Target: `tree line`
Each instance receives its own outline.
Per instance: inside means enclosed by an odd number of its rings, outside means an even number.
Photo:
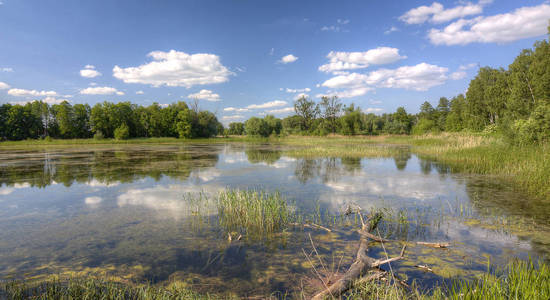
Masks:
[[[62,103],[53,105],[38,101],[20,105],[3,104],[0,108],[0,140],[17,140],[46,137],[63,138],[115,138],[120,139],[140,137],[177,137],[184,138],[211,137],[219,134],[261,136],[296,134],[301,135],[324,135],[331,134],[354,135],[403,134],[420,134],[445,131],[452,132],[464,131],[500,133],[518,143],[543,143],[550,140],[550,45],[546,39],[535,43],[533,48],[523,50],[507,68],[482,67],[471,81],[466,92],[450,99],[442,97],[435,107],[427,101],[422,104],[418,114],[410,114],[401,106],[395,112],[379,115],[364,112],[354,104],[345,107],[337,97],[322,97],[318,103],[307,97],[302,97],[294,102],[295,114],[281,119],[268,115],[262,118],[252,117],[245,122],[230,123],[225,129],[212,112],[200,110],[196,102],[191,108],[184,102],[178,102],[165,107],[155,103],[146,107],[127,102],[115,103],[105,102],[94,105]]]
[[[0,139],[9,140],[15,140],[32,139],[48,137],[59,138],[111,138],[122,139],[142,137],[173,137],[188,138],[211,137],[223,132],[223,126],[212,112],[198,109],[197,104],[190,108],[185,102],[179,102],[163,107],[156,103],[149,106],[141,106],[127,102],[114,103],[108,102],[98,103],[92,107],[87,104],[78,104],[72,105],[66,101],[59,104],[50,105],[41,101],[34,101],[24,105],[14,104],[16,105],[6,104],[0,106]]]
[[[427,101],[422,104],[418,114],[408,114],[403,107],[399,107],[396,112],[379,115],[364,112],[353,104],[344,107],[337,97],[323,97],[318,104],[305,96],[294,102],[295,115],[279,120],[267,115],[263,120],[253,117],[244,123],[230,123],[229,134],[249,134],[265,136],[282,132],[292,134],[325,135],[331,133],[347,135],[412,134],[436,133],[442,131],[455,132],[464,131],[493,133],[500,134],[517,143],[544,143],[550,141],[550,44],[546,39],[535,43],[533,48],[523,50],[507,68],[498,68],[484,67],[479,69],[477,75],[470,82],[466,93],[449,99],[441,97],[436,107]]]

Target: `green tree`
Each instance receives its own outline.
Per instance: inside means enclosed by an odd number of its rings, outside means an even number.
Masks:
[[[337,119],[340,115],[342,110],[342,104],[339,100],[337,96],[330,97],[324,96],[321,99],[320,105],[322,108],[322,114],[331,133],[335,133],[337,129]]]
[[[114,134],[115,139],[120,140],[125,140],[129,138],[130,137],[129,128],[125,123],[124,123],[115,129]]]
[[[244,129],[244,123],[240,122],[233,122],[229,124],[229,134],[232,135],[243,135],[245,130]]]
[[[309,131],[311,129],[313,122],[319,114],[319,108],[317,104],[312,100],[308,99],[306,96],[302,96],[294,102],[294,108],[295,112],[300,118],[301,130],[305,131]]]
[[[270,135],[270,129],[268,123],[263,119],[258,118],[256,117],[252,117],[246,121],[244,125],[246,134],[250,136],[259,136],[266,137]]]

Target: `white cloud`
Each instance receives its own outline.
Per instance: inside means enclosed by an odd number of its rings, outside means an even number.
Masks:
[[[274,100],[276,101],[272,101],[261,104],[253,104],[246,107],[248,109],[265,109],[269,108],[278,107],[284,106],[288,104],[286,101],[278,100]]]
[[[372,104],[382,104],[382,101],[378,100],[371,99],[370,101],[369,99],[369,103]]]
[[[14,71],[13,68],[9,67],[4,67],[0,69],[2,72],[12,72]]]
[[[370,87],[401,88],[421,91],[425,91],[434,86],[443,84],[447,79],[447,68],[425,63],[421,63],[414,66],[405,66],[394,69],[381,69],[365,74],[353,73],[346,75],[336,76],[324,82],[322,86],[339,89],[350,89],[350,90]]]
[[[297,57],[292,54],[288,54],[288,55],[282,57],[280,61],[278,62],[285,64],[291,63],[296,61],[297,59],[298,61],[298,57]]]
[[[470,64],[462,65],[458,68],[460,69],[458,70],[465,70],[473,68],[474,68],[478,65],[475,63],[468,63]]]
[[[343,27],[343,25],[345,25],[349,24],[350,21],[347,19],[337,19],[336,25],[324,26],[321,29],[321,31],[325,31],[340,32],[340,31],[344,32],[348,32],[348,30],[344,30]]]
[[[119,95],[124,95],[124,93],[120,91],[119,92],[116,88],[110,87],[90,87],[80,91],[80,94],[89,95],[112,95],[114,94]]]
[[[49,96],[48,97],[41,99],[42,102],[47,103],[51,105],[55,104],[59,104],[65,101],[70,102],[69,100],[65,99],[61,99]],[[10,102],[10,104],[17,105],[24,105],[31,102],[38,101],[36,100],[30,100],[28,101],[14,101]]]
[[[317,98],[326,97],[331,97],[335,96],[339,98],[349,98],[356,97],[364,95],[370,91],[374,90],[374,88],[368,87],[355,87],[357,88],[352,88],[341,91],[330,91],[326,93],[318,94],[316,96]]]
[[[370,107],[363,110],[365,111],[363,112],[368,113],[380,113],[384,111],[384,109],[382,108],[376,108]]]
[[[92,78],[103,75],[95,69],[95,66],[91,65],[87,65],[83,68],[85,69],[80,70],[80,75],[83,77],[90,78]]]
[[[285,107],[287,108],[275,109],[271,110],[267,110],[266,112],[272,114],[278,114],[285,113],[294,112],[294,108],[292,107]]]
[[[113,76],[127,83],[135,83],[148,84],[157,87],[164,85],[169,86],[179,86],[189,88],[195,85],[199,85],[221,83],[228,81],[230,76],[235,74],[221,64],[219,56],[211,54],[200,53],[191,55],[180,51],[170,50],[169,52],[153,51],[147,55],[153,59],[152,62],[135,67],[122,68],[118,66],[113,67]]]
[[[227,107],[223,109],[225,110],[223,111],[227,111],[232,112],[230,111],[239,112],[246,112],[250,110],[246,108],[239,108],[231,107]]]
[[[399,31],[399,29],[397,27],[393,26],[392,27],[384,32],[384,34],[386,34],[387,35],[392,33],[393,32]]]
[[[295,95],[293,99],[295,101],[303,97],[308,98],[309,96],[308,94],[304,93],[298,93],[300,94]]]
[[[443,5],[437,2],[432,3],[430,6],[421,6],[410,10],[400,17],[398,18],[402,21],[408,24],[420,24],[429,21],[433,23],[441,23],[450,21],[454,19],[461,18],[468,16],[477,15],[483,12],[483,6],[493,1],[481,1],[476,4],[470,2],[448,9],[444,9]]]
[[[365,68],[371,65],[389,64],[407,57],[399,55],[399,49],[388,47],[379,47],[363,52],[338,52],[332,51],[326,56],[329,58],[330,62],[319,67],[319,70],[325,72],[332,72],[346,70]]]
[[[29,97],[48,96],[57,96],[57,93],[54,91],[45,91],[29,90],[21,89],[13,88],[15,89],[10,89],[8,92],[9,95],[20,97]]]
[[[431,43],[437,45],[464,45],[475,42],[484,43],[503,43],[510,42],[522,39],[544,35],[547,31],[548,21],[550,17],[550,5],[546,4],[542,4],[538,6],[519,8],[510,13],[496,15],[485,17],[479,17],[469,20],[461,19],[448,25],[443,29],[431,29],[428,34]]]
[[[141,90],[140,90],[135,93],[139,95],[141,95],[145,93]]]
[[[3,89],[9,89],[10,87],[7,83],[1,82],[0,83],[0,90]]]
[[[210,101],[214,102],[219,101],[221,100],[219,94],[213,93],[212,91],[204,89],[203,89],[198,92],[199,93],[190,94],[189,93],[188,98],[195,99]]]
[[[286,92],[289,93],[299,93],[310,92],[311,90],[310,88],[296,89],[294,89],[286,88]]]
[[[226,116],[223,116],[222,119],[223,120],[227,121],[232,120],[239,120],[244,119],[244,116],[240,115],[230,115]]]
[[[464,71],[457,71],[450,74],[450,78],[453,80],[459,80],[465,78],[467,75],[468,74]]]

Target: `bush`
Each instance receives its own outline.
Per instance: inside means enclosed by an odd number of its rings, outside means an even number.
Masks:
[[[543,143],[550,141],[550,104],[544,104],[539,106],[533,111],[528,119],[522,119],[515,121],[512,127],[517,142],[522,144]]]
[[[435,121],[428,119],[420,119],[416,125],[412,128],[412,134],[416,135],[420,135],[428,133],[435,133],[439,132],[439,129]]]
[[[105,139],[104,138],[104,136],[102,132],[101,131],[97,131],[94,135],[93,138],[97,140]]]
[[[129,138],[129,129],[127,125],[126,124],[122,124],[122,125],[115,129],[114,134],[115,139],[120,140],[125,140]]]

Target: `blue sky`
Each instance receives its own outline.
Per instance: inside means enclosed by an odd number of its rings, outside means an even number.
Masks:
[[[200,107],[215,112],[224,123],[272,113],[281,118],[290,114],[293,100],[302,92],[317,100],[322,95],[339,95],[344,104],[355,103],[366,111],[378,113],[393,112],[399,105],[411,112],[417,112],[421,103],[427,100],[435,104],[441,96],[451,97],[464,92],[479,66],[506,67],[522,49],[531,47],[534,41],[545,38],[550,12],[548,1],[387,1],[60,1],[0,0],[0,103],[17,103],[36,99],[54,103],[65,99],[72,103],[88,103],[130,101],[144,106],[155,102],[167,104],[180,100],[198,99]]]

